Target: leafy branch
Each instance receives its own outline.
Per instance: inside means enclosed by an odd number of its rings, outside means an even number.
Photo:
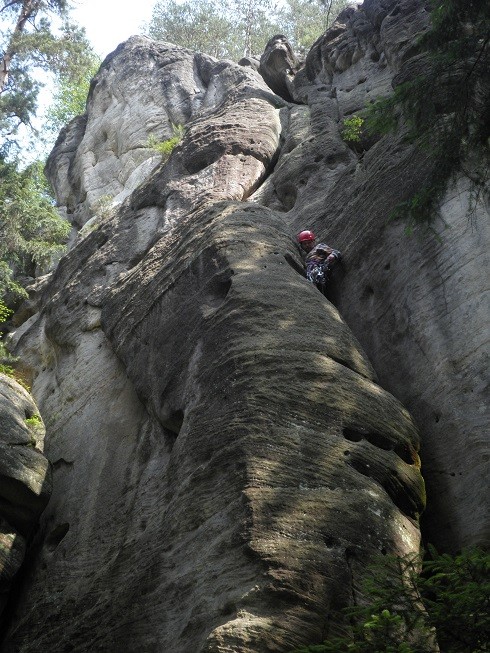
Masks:
[[[386,556],[369,566],[363,585],[364,604],[344,609],[339,621],[348,621],[348,628],[344,635],[330,637],[322,643],[301,646],[291,653],[430,653],[440,650],[446,653],[485,653],[490,638],[490,555],[482,549],[466,549],[454,556],[438,553],[430,546],[428,558],[422,562],[417,555],[403,558]]]

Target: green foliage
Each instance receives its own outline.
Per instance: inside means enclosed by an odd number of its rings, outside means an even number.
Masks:
[[[317,39],[321,36],[343,8],[349,4],[347,0],[306,0],[286,0],[279,12],[277,20],[281,27],[279,31],[287,36],[293,48],[300,53],[305,53]]]
[[[182,125],[171,124],[172,128],[173,136],[170,138],[163,141],[159,141],[151,134],[148,140],[148,147],[152,148],[161,155],[163,161],[167,161],[174,149],[181,141],[185,132],[185,127]]]
[[[23,296],[27,296],[21,286],[14,278],[14,272],[18,275],[34,276],[35,266],[46,266],[64,250],[64,244],[71,226],[59,216],[49,192],[40,162],[33,163],[23,170],[19,170],[16,164],[0,159],[0,298],[8,292]]]
[[[424,562],[424,574],[417,580],[428,615],[428,622],[436,629],[438,641],[442,651],[449,653],[478,653],[488,650],[490,639],[490,555],[479,549],[466,549],[454,557],[447,554],[440,555],[431,547],[431,558]]]
[[[273,0],[233,0],[230,4],[231,11],[230,18],[233,32],[236,38],[237,49],[240,51],[242,56],[260,56],[264,50],[266,44],[270,38],[276,34],[281,33],[280,27],[276,19],[277,17]],[[226,9],[227,4],[225,1],[224,5]]]
[[[0,373],[4,374],[9,377],[14,378],[14,370],[11,366],[6,364],[0,363]]]
[[[42,421],[39,415],[34,414],[30,417],[24,420],[26,424],[29,428],[35,429],[42,426]]]
[[[490,554],[480,549],[467,549],[453,557],[447,554],[440,555],[430,547],[430,557],[422,562],[416,556],[404,558],[385,557],[368,568],[363,587],[364,603],[344,610],[344,619],[350,620],[346,635],[331,637],[321,644],[305,645],[291,653],[429,653],[436,650],[436,637],[441,650],[445,653],[484,653],[490,640]]]
[[[42,0],[34,2],[26,2],[22,0],[4,0],[0,9],[2,20],[0,31],[0,45],[2,53],[0,64],[0,135],[2,139],[0,155],[4,156],[18,153],[20,147],[17,136],[20,125],[31,127],[31,119],[37,108],[37,97],[43,81],[50,79],[51,74],[61,77],[74,79],[85,64],[88,45],[84,30],[68,22],[68,3],[64,0]],[[51,23],[54,16],[61,25],[59,29],[53,31]]]
[[[364,119],[358,115],[354,115],[349,118],[344,119],[342,133],[342,137],[345,142],[352,143],[359,143],[361,139],[362,128],[364,123]]]
[[[154,39],[166,41],[195,50],[204,52],[216,57],[236,58],[240,55],[232,25],[227,15],[226,7],[218,1],[212,0],[202,0],[198,2],[170,0],[156,1],[152,14],[152,18],[146,29],[147,34]]]
[[[29,393],[30,389],[28,385],[15,368],[16,363],[18,362],[18,358],[11,355],[6,349],[4,343],[0,340],[0,373],[10,377],[22,385]]]
[[[396,87],[392,96],[379,100],[367,109],[366,126],[369,132],[381,134],[399,128],[401,115],[407,133],[406,138],[431,153],[434,165],[425,185],[419,192],[399,205],[392,216],[407,219],[409,231],[419,224],[428,225],[433,220],[449,180],[460,170],[466,173],[471,182],[473,199],[478,199],[488,178],[488,170],[490,127],[490,86],[487,81],[490,65],[490,4],[486,0],[432,0],[431,27],[419,40],[418,47],[424,72],[409,79]],[[468,161],[475,151],[482,164],[468,166]]]
[[[0,298],[0,324],[4,322],[12,315],[13,311],[5,305],[5,303]],[[0,356],[1,354],[1,348],[0,350]]]
[[[235,0],[231,3],[224,0],[186,0],[182,2],[175,0],[158,0],[154,7],[151,21],[145,29],[150,37],[204,52],[216,57],[237,60],[244,56],[261,55],[268,40],[276,34],[285,34],[294,48],[303,52],[322,34],[333,19],[348,4],[346,0],[287,0],[278,7],[270,0]]]
[[[38,147],[41,139],[32,124],[37,108],[37,97],[43,82],[55,80],[61,88],[55,113],[44,130],[44,136],[51,129],[56,129],[79,109],[82,95],[86,94],[86,84],[78,82],[94,63],[94,57],[83,30],[68,22],[68,0],[0,0],[0,12],[2,19],[0,30],[0,43],[2,54],[0,67],[0,298],[7,293],[18,297],[27,296],[18,277],[34,275],[35,268],[47,266],[63,249],[63,245],[70,227],[57,213],[42,172],[42,162],[36,162],[24,168],[26,159],[32,160],[32,155],[24,156],[18,130],[21,125],[27,128],[32,142],[36,139]]]
[[[47,112],[47,120],[46,129],[56,134],[68,123],[75,117],[81,115],[85,112],[86,103],[91,81],[100,66],[100,60],[96,55],[92,55],[90,51],[86,52],[86,61],[81,69],[74,75],[62,76],[59,77],[53,101]]]
[[[404,636],[404,623],[401,615],[393,614],[387,609],[383,609],[380,614],[372,614],[356,631],[355,640],[348,637],[336,637],[322,644],[298,648],[294,653],[423,653],[427,653],[430,649],[414,648],[405,641],[400,641]]]

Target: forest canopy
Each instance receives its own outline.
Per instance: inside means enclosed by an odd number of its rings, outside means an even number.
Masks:
[[[186,0],[182,2],[175,0],[157,0],[154,7],[151,20],[147,25],[145,31],[151,38],[170,42],[220,58],[229,58],[236,61],[245,56],[261,56],[267,42],[275,34],[285,34],[296,51],[304,53],[327,28],[343,8],[349,4],[349,0],[286,0],[278,6],[270,0]]]

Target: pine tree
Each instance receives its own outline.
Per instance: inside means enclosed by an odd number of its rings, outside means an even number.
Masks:
[[[28,129],[33,143],[39,138],[31,124],[37,109],[37,99],[41,84],[38,80],[54,80],[59,83],[76,82],[94,61],[84,31],[69,23],[67,0],[4,0],[0,5],[1,28],[0,33],[1,60],[0,65],[0,299],[8,297],[10,303],[15,303],[15,298],[26,294],[19,279],[27,279],[35,274],[36,267],[48,265],[54,256],[58,256],[70,226],[59,216],[42,173],[42,162],[37,162],[26,166],[22,156],[22,143],[18,130],[22,125]]]

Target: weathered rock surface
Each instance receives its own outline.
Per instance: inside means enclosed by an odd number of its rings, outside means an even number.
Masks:
[[[0,613],[4,608],[13,578],[19,569],[24,558],[27,539],[37,525],[39,518],[49,499],[51,491],[51,475],[48,461],[43,454],[44,427],[37,408],[27,391],[15,381],[4,374],[0,374]]]
[[[291,83],[295,75],[302,66],[302,62],[297,58],[290,45],[285,35],[276,35],[270,39],[261,58],[258,70],[263,78],[271,89],[279,95],[289,101],[293,99],[291,93]]]
[[[406,404],[420,428],[428,502],[424,523],[425,539],[446,550],[457,550],[466,545],[489,544],[490,526],[485,498],[488,494],[486,426],[489,422],[488,403],[484,398],[488,389],[488,289],[484,273],[489,263],[488,243],[490,235],[488,187],[482,194],[480,202],[471,213],[469,183],[462,178],[448,188],[434,232],[410,238],[404,234],[404,226],[387,220],[393,208],[423,185],[431,163],[426,154],[404,143],[402,137],[387,136],[376,143],[368,143],[361,154],[350,152],[338,138],[338,120],[363,108],[372,98],[385,93],[392,78],[402,81],[414,64],[412,57],[415,36],[426,28],[428,16],[423,3],[407,0],[387,2],[367,1],[359,11],[348,9],[310,51],[305,72],[297,76],[298,95],[304,94],[304,77],[309,79],[308,105],[303,125],[308,125],[300,156],[293,161],[294,151],[277,167],[279,186],[272,177],[267,181],[278,195],[286,187],[286,205],[297,230],[308,225],[345,253],[345,275],[335,291],[340,312],[359,339],[379,375],[380,383]],[[270,205],[278,206],[275,196]]]
[[[46,452],[54,468],[54,493],[42,520],[44,539],[1,651],[114,651],[238,653],[285,652],[306,641],[319,641],[336,622],[331,614],[357,597],[365,565],[378,553],[406,554],[419,548],[418,516],[424,504],[416,424],[394,395],[409,405],[423,434],[422,446],[429,461],[449,474],[451,454],[460,447],[465,433],[447,421],[464,413],[475,432],[473,449],[463,460],[475,486],[481,483],[478,391],[462,397],[442,358],[453,360],[470,375],[478,374],[484,306],[475,274],[475,295],[454,291],[453,255],[473,272],[484,254],[467,259],[471,247],[484,248],[463,229],[463,184],[444,210],[457,236],[449,242],[407,240],[398,224],[386,224],[390,209],[419,185],[431,164],[424,155],[390,135],[373,144],[360,156],[340,138],[341,120],[390,88],[391,80],[410,62],[412,38],[427,24],[427,13],[418,1],[366,1],[361,9],[351,10],[314,46],[304,69],[286,81],[295,105],[274,94],[255,70],[142,38],[131,38],[103,63],[89,97],[87,115],[67,126],[51,156],[48,169],[59,199],[77,229],[94,217],[99,199],[111,194],[114,206],[83,232],[31,306],[40,309],[15,331],[13,340],[47,425]],[[328,301],[305,280],[293,234],[306,226],[343,251],[345,263]],[[481,541],[485,525],[476,488],[451,506],[452,531],[442,528],[448,504],[439,472],[429,478],[436,527],[459,543]],[[185,137],[165,164],[147,146],[149,136],[170,137],[171,123],[186,125]],[[469,309],[477,314],[477,324],[456,340],[456,331]]]

